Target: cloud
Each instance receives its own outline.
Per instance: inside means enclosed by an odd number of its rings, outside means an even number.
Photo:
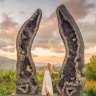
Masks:
[[[95,45],[91,47],[90,47],[87,49],[86,49],[85,53],[88,54],[96,55],[96,45]]]
[[[14,52],[16,49],[15,50],[16,46],[14,45],[15,46],[8,45],[10,46],[2,47],[1,50],[3,51],[10,52]]]
[[[60,53],[63,52],[64,52],[64,47],[63,42],[59,33],[58,22],[56,16],[56,15],[57,14],[53,13],[48,17],[50,18],[45,19],[43,22],[42,21],[40,26],[38,32],[33,43],[33,47],[32,48],[34,49],[38,47],[40,47],[46,49],[50,49],[51,51],[59,53],[60,51]]]
[[[60,46],[56,47],[58,46],[54,47],[56,46],[53,47],[49,49],[53,52],[60,53],[65,53],[65,49],[64,46]]]
[[[64,57],[58,57],[57,58],[58,54],[62,54],[65,53],[65,49],[63,43],[63,42],[59,33],[58,23],[56,14],[54,11],[48,18],[44,18],[41,23],[37,34],[34,40],[32,50],[35,51],[36,51],[36,48],[43,48],[46,52],[46,50],[50,50],[50,52],[48,54],[55,53],[55,54],[50,56],[42,57],[42,53],[41,56],[38,56],[38,54],[33,54],[33,58],[35,58],[35,60],[39,62],[44,60],[44,62],[53,61],[51,62],[58,61],[63,61]],[[92,3],[90,2],[89,4],[88,0],[62,0],[62,1],[66,6],[72,15],[75,19],[76,23],[77,22],[80,29],[86,45],[86,49],[90,48],[90,46],[94,46],[96,42],[95,36],[95,32],[96,28],[95,26],[96,24],[94,20],[95,20],[96,14],[91,18],[94,18],[90,20],[90,16],[88,16],[88,14],[93,14],[94,11],[93,11],[90,13],[89,12],[94,9],[95,10],[96,8],[93,6],[96,6]],[[3,19],[0,23],[0,36],[3,36],[0,39],[0,48],[3,55],[4,56],[6,52],[11,54],[13,54],[15,50],[16,52],[15,45],[17,34],[19,30],[20,26],[13,18],[6,14],[3,14]],[[26,13],[23,11],[18,12],[23,15]],[[12,56],[13,55],[9,56],[11,58]],[[84,54],[88,55],[87,53]],[[90,57],[92,55],[91,53]],[[16,58],[16,53],[15,56]],[[87,16],[87,20],[86,18]],[[47,53],[45,54],[47,55]],[[60,59],[61,58],[63,59]]]
[[[5,0],[0,0],[0,3],[3,3],[4,1]]]
[[[95,4],[91,2],[88,1],[90,0],[61,0],[61,2],[62,2],[66,5],[67,9],[68,9],[75,19],[81,19],[85,17],[89,12],[89,10],[93,9],[95,6]]]
[[[2,14],[3,19],[0,23],[0,37],[1,35],[0,40],[0,48],[5,47],[7,48],[9,46],[14,46],[16,41],[16,37],[19,30],[19,26],[21,26],[16,22],[15,22],[13,18],[9,17],[8,15],[4,13],[3,16]]]
[[[32,57],[37,57],[39,56],[32,53]]]
[[[13,20],[13,19],[6,14],[4,12],[3,16],[3,20],[4,21],[0,22],[0,29],[5,30],[10,30],[8,29],[13,28],[17,26],[19,24],[14,21]]]
[[[41,56],[37,57],[33,57],[33,60],[38,63],[42,63],[39,65],[51,63],[52,64],[63,64],[64,56],[62,57],[50,56],[51,57],[47,56]]]
[[[92,46],[91,46],[85,50],[85,57],[86,63],[90,62],[90,58],[94,55],[96,55],[96,45]]]
[[[26,12],[21,10],[21,11],[18,12],[22,15],[26,15]]]
[[[59,32],[57,17],[55,12],[53,12],[46,20],[41,23],[40,27],[34,42],[35,42],[34,45],[36,45],[35,48],[36,46],[39,47],[48,48],[54,49],[54,47],[52,48],[51,47],[53,46],[49,46],[51,45],[49,44],[54,45],[55,42],[57,45],[56,47],[55,45],[55,49],[60,44],[62,43],[63,44],[62,40],[60,36]],[[69,0],[71,1],[67,0],[62,0],[62,1],[66,6],[70,12],[73,16],[74,18],[75,16],[75,21],[77,22],[79,26],[82,31],[82,35],[85,35],[83,36],[85,41],[88,41],[89,40],[92,44],[91,39],[92,38],[93,40],[92,36],[91,38],[89,38],[85,37],[86,32],[88,25],[87,27],[86,22],[84,23],[85,22],[80,23],[77,21],[83,19],[88,16],[89,12],[89,10],[94,9],[95,9],[95,5],[92,3],[90,2],[89,4],[88,0]],[[89,36],[94,35],[94,27],[93,30],[90,34],[92,34]],[[90,28],[91,30],[91,27]]]
[[[60,53],[58,53],[54,52],[49,49],[46,49],[38,47],[38,48],[35,49],[31,52],[34,54],[40,56],[49,56],[49,57],[51,56],[54,57],[52,56],[61,57],[65,54],[64,52]]]
[[[88,44],[92,44],[91,45],[96,43],[96,25],[95,27],[96,23],[91,24],[89,23],[85,23],[87,22],[83,23],[78,23],[80,29],[82,33],[83,39],[84,37],[84,41],[86,44],[90,43]]]
[[[78,25],[84,40],[86,50],[85,48],[85,57],[86,62],[89,62],[90,57],[93,55],[94,51],[95,50],[88,50],[92,53],[88,54],[86,51],[87,50],[95,45],[96,41],[96,37],[95,33],[96,29],[95,24],[96,26],[96,18],[95,20],[96,15],[94,10],[96,10],[96,8],[94,4],[90,2],[89,4],[88,0],[73,0],[69,1],[67,0],[65,1],[63,0],[63,2],[67,7],[70,13],[71,13]],[[46,20],[41,23],[40,28],[35,39],[33,44],[33,48],[40,47],[42,48],[51,50],[51,52],[60,53],[65,53],[65,49],[61,38],[59,32],[58,27],[58,23],[57,18],[55,12],[53,12]],[[48,62],[49,59],[46,56],[45,60]],[[41,62],[43,57],[37,57],[41,60]],[[37,60],[36,57],[35,59]],[[64,58],[63,56],[62,58]]]
[[[48,18],[44,21],[41,23],[39,30],[39,32],[42,32],[40,33],[41,37],[42,37],[46,39],[49,39],[50,38],[51,40],[52,36],[50,35],[54,34],[55,30],[56,32],[58,28],[58,24],[56,16],[54,13],[52,13],[49,18]]]

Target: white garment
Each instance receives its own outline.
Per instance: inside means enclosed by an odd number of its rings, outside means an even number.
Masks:
[[[48,70],[45,70],[43,83],[42,91],[42,95],[45,96],[47,95],[46,91],[47,92],[51,95],[49,96],[53,96],[53,91],[51,78],[50,74]]]

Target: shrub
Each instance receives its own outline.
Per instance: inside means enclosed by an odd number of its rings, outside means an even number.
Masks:
[[[40,94],[42,90],[43,80],[44,74],[41,74],[37,73],[36,76],[38,80],[38,92],[40,92]]]
[[[92,56],[91,60],[90,58],[90,63],[86,64],[86,78],[89,80],[96,80],[96,56]]]
[[[90,88],[87,92],[87,96],[96,96],[96,89]]]
[[[14,91],[15,93],[15,79],[16,75],[15,72],[11,70],[7,71],[0,70],[0,96],[7,96],[13,93]]]
[[[85,85],[84,89],[86,93],[90,88],[90,87],[94,89],[96,89],[96,81],[91,80],[89,81],[87,80],[85,84]]]

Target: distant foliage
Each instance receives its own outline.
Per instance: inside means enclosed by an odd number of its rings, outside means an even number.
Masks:
[[[96,96],[96,89],[90,88],[87,92],[87,96]]]
[[[7,71],[0,70],[0,96],[7,96],[13,93],[14,91],[15,93],[15,81],[16,73],[15,72],[11,70]]]
[[[86,64],[86,78],[89,80],[96,80],[96,56],[92,56],[91,60],[90,58],[90,63]]]
[[[53,92],[56,93],[57,92],[57,88],[56,85],[58,81],[59,75],[60,74],[57,74],[51,73],[52,82],[53,88]]]
[[[36,76],[38,80],[38,92],[40,93],[42,91],[42,87],[44,74],[41,74],[37,73]]]
[[[84,90],[86,91],[84,92],[89,92],[87,91],[91,89],[89,88],[95,89],[96,91],[96,81],[91,80],[89,81],[87,80],[85,84]]]

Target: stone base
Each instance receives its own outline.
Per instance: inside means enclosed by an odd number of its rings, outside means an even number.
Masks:
[[[43,96],[38,94],[36,95],[26,95],[28,94],[24,95],[18,95],[14,94],[10,96]]]
[[[17,94],[19,95],[14,94],[10,96],[43,96],[41,94],[31,95],[21,95]],[[52,96],[61,96],[56,94],[55,94]],[[84,96],[86,96],[85,92],[83,95]]]
[[[85,92],[83,95],[84,96],[86,96]]]
[[[41,94],[31,95],[21,95],[17,94],[19,95],[14,94],[10,96],[43,96]],[[54,94],[54,96],[59,96],[56,94]]]
[[[43,96],[41,94],[31,95],[26,95],[28,94],[24,95],[14,94],[10,96]]]

